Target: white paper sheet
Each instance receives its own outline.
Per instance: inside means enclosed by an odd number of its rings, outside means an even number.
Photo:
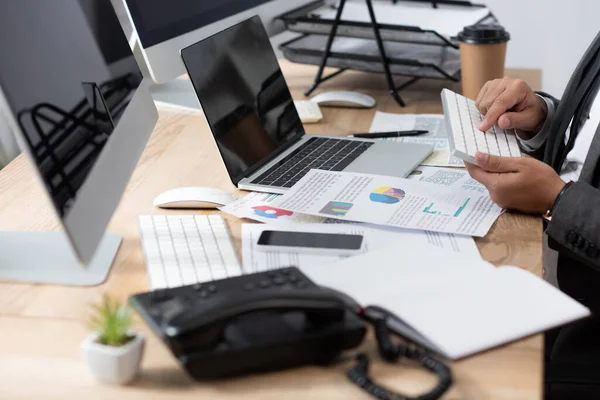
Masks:
[[[379,2],[374,2],[374,9],[377,22],[381,24],[412,26],[419,27],[424,30],[433,30],[447,37],[455,36],[466,26],[475,24],[489,15],[490,11],[484,7],[446,7],[442,5],[436,9],[432,8],[430,4],[417,4],[405,1],[394,4]],[[362,22],[371,22],[365,1],[347,1],[342,14],[342,20]],[[318,14],[323,18],[334,19],[337,9],[324,7],[312,13]]]
[[[392,246],[328,264],[325,269],[318,265],[303,266],[302,271],[318,284],[334,288],[347,294],[364,306],[375,305],[388,309],[416,331],[443,354],[453,360],[549,329],[589,315],[589,310],[546,282],[530,273],[515,267],[505,267],[495,268],[484,261],[465,258],[460,255],[436,250],[399,252]]]
[[[271,224],[310,223],[322,223],[327,218],[300,214],[274,207],[270,204],[281,195],[255,192],[252,192],[247,195],[228,205],[219,208],[219,210],[239,218],[246,218],[260,222]]]
[[[408,177],[408,179],[434,184],[451,188],[470,190],[484,194],[488,194],[487,188],[472,178],[470,176],[466,170],[451,168],[447,168],[423,166],[418,166]]]
[[[271,203],[281,195],[255,192],[251,192],[238,200],[225,206],[218,208],[224,212],[233,215],[239,218],[245,218],[265,223],[286,225],[292,223],[329,223],[337,221],[320,217],[294,213],[272,207]],[[487,193],[486,188],[471,178],[466,171],[456,169],[421,166],[411,173],[408,178],[451,187],[466,188],[479,191],[483,193]]]
[[[278,226],[259,224],[242,224],[242,262],[245,273],[264,271],[293,265],[299,267],[314,265],[324,265],[328,263],[337,261],[346,257],[331,255],[318,255],[290,252],[266,252],[257,250],[256,244],[261,233],[265,230],[279,230],[326,233],[360,234],[364,236],[364,253],[390,245],[394,245],[399,253],[407,251],[419,251],[426,252],[432,249],[440,249],[453,253],[459,253],[466,257],[481,260],[480,254],[474,241],[471,237],[440,233],[419,231],[402,230],[384,227],[375,227],[364,224],[309,224]]]
[[[371,126],[369,132],[373,133],[403,130],[428,130],[428,134],[412,137],[389,138],[381,139],[399,142],[430,144],[434,147],[434,151],[421,165],[430,166],[464,167],[464,162],[460,159],[450,155],[449,145],[445,120],[443,115],[439,114],[402,114],[386,113],[377,111],[375,115]]]
[[[485,236],[502,211],[490,198],[488,194],[476,190],[451,188],[427,182],[419,182],[414,180],[358,173],[311,170],[287,192],[272,203],[274,207],[310,215],[403,228],[468,235],[481,237]]]

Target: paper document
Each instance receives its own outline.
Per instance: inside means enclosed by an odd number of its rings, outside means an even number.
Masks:
[[[462,254],[465,258],[482,259],[473,238],[466,236],[456,236],[451,234],[417,231],[401,230],[393,228],[381,227],[376,228],[365,224],[310,224],[279,226],[260,224],[242,224],[242,263],[245,273],[259,272],[293,265],[299,267],[314,265],[322,265],[340,260],[347,257],[332,255],[312,254],[289,252],[266,252],[257,250],[256,244],[261,233],[265,230],[278,230],[326,233],[359,234],[364,236],[364,252],[371,251],[391,245],[395,246],[399,256],[406,252],[427,252],[432,249],[441,249],[448,252]]]
[[[376,224],[402,228],[461,234],[481,237],[485,236],[494,222],[502,212],[501,208],[492,202],[488,194],[469,189],[446,187],[436,184],[408,179],[358,173],[311,170],[287,192],[272,203],[273,207],[309,215]]]
[[[417,4],[407,1],[391,4],[379,1],[374,3],[374,11],[378,24],[385,24],[411,26],[419,27],[424,30],[433,30],[440,34],[448,37],[457,35],[466,26],[472,25],[486,18],[490,13],[489,9],[482,7],[446,7],[442,5],[434,9],[429,3]],[[371,22],[365,1],[347,1],[342,14],[342,20],[361,22]],[[338,9],[330,7],[324,7],[313,12],[325,19],[334,19]]]
[[[265,193],[252,192],[247,195],[228,205],[218,208],[223,212],[233,215],[238,218],[246,218],[265,223],[274,224],[307,223],[322,223],[327,218],[300,214],[274,207],[270,204],[281,195]]]
[[[470,190],[486,194],[489,192],[486,187],[472,178],[471,177],[466,170],[455,169],[451,168],[446,168],[423,166],[418,166],[408,177],[408,179],[444,186],[451,188]]]
[[[223,212],[233,215],[239,218],[245,218],[265,223],[274,224],[335,222],[336,220],[290,212],[272,207],[271,203],[282,195],[254,192],[252,192],[232,203],[219,208]],[[483,193],[487,191],[485,187],[471,178],[466,171],[455,169],[421,166],[411,173],[408,178],[451,187],[461,187],[479,191]]]
[[[302,271],[316,283],[346,293],[363,306],[376,305],[387,309],[399,318],[388,322],[391,328],[414,341],[451,359],[457,359],[583,318],[590,314],[589,310],[548,283],[528,272],[516,267],[494,267],[484,261],[432,249],[426,252],[418,251],[404,251],[400,253],[392,246],[327,264],[326,268],[316,264],[302,267]]]
[[[434,147],[434,151],[421,165],[433,166],[464,167],[464,162],[460,159],[450,155],[449,144],[445,120],[443,114],[401,114],[387,113],[376,111],[369,133],[405,130],[428,130],[428,134],[411,137],[387,138],[380,140],[389,140],[399,142],[429,144]]]

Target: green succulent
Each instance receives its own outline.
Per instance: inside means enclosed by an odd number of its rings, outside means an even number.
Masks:
[[[98,342],[105,345],[118,347],[123,345],[130,341],[133,337],[130,333],[130,328],[132,324],[132,314],[131,310],[126,304],[122,304],[115,300],[111,300],[108,296],[105,295],[101,304],[93,305],[94,315],[92,315],[90,322],[91,328],[99,334],[98,338]]]

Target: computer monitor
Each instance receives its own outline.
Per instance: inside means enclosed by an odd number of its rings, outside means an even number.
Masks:
[[[7,105],[9,122],[22,150],[28,157],[42,183],[65,232],[0,232],[0,279],[82,285],[98,284],[105,280],[121,240],[119,235],[104,232],[107,226],[158,118],[157,112],[149,92],[149,82],[142,75],[109,0],[0,1],[0,103]]]
[[[136,51],[139,51],[138,60],[143,59],[151,77],[158,84],[151,89],[156,101],[197,109],[198,104],[192,87],[188,80],[174,80],[186,72],[180,57],[180,50],[230,26],[256,15],[260,16],[270,34],[277,33],[278,29],[274,21],[277,16],[315,1],[315,0],[134,0],[122,0],[138,38]]]

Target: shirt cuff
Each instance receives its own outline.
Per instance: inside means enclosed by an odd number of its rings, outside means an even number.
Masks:
[[[553,102],[549,99],[543,96],[536,94],[539,97],[546,103],[547,109],[547,116],[545,121],[541,129],[535,136],[531,138],[526,140],[521,137],[526,135],[521,131],[517,129],[517,136],[518,140],[525,151],[529,152],[533,152],[540,148],[545,142],[549,133],[551,122],[554,118],[555,110],[555,106]]]

